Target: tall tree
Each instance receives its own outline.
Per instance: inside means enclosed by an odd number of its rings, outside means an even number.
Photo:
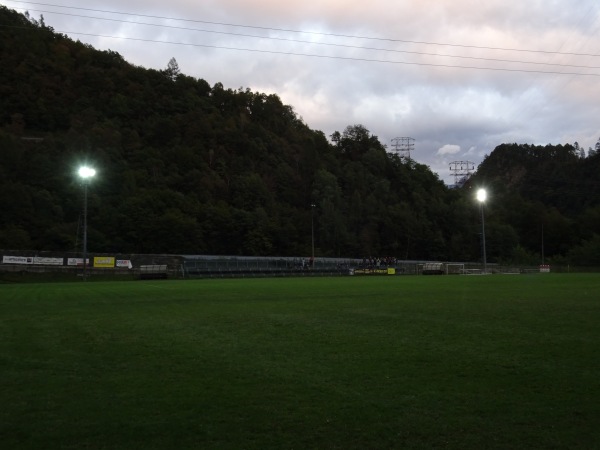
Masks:
[[[173,81],[176,81],[181,72],[178,64],[175,58],[173,57],[169,60],[166,71],[165,72],[168,78]]]

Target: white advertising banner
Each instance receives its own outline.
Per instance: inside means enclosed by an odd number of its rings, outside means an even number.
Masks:
[[[130,269],[132,268],[132,264],[130,260],[116,260],[116,267],[123,268],[125,267]]]
[[[41,257],[34,257],[33,260],[33,264],[42,265],[63,265],[63,261],[64,262],[63,258]]]
[[[68,258],[67,261],[67,265],[72,266],[83,266],[83,258]],[[85,265],[89,265],[89,258],[86,258],[87,264]]]
[[[32,257],[12,256],[3,256],[3,258],[2,262],[6,264],[33,264],[33,259]]]

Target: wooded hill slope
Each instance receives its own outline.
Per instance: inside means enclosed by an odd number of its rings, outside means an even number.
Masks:
[[[448,189],[428,167],[387,153],[384,145],[362,125],[352,125],[328,138],[320,131],[312,129],[276,95],[228,88],[181,74],[174,59],[160,71],[130,65],[116,52],[98,50],[54,32],[43,23],[0,6],[0,54],[4,69],[0,73],[0,248],[71,251],[80,249],[83,193],[76,169],[85,162],[99,171],[89,186],[89,247],[92,251],[111,252],[309,256],[313,224],[317,256],[393,256],[404,259],[476,260],[480,259],[479,210],[469,186],[459,190]],[[519,176],[517,170],[531,171],[521,163],[523,147],[516,146],[515,170],[508,170],[512,160],[501,145],[484,161],[473,181],[498,189],[486,207],[488,260],[540,259],[541,224],[528,217],[534,209],[544,224],[545,256],[566,259],[598,238],[600,210],[596,196],[585,201],[560,203],[560,185],[555,185],[553,196],[532,187],[545,174],[537,163],[534,177]],[[598,174],[598,156],[581,158],[571,146],[560,146],[561,152],[540,150],[550,162],[565,157],[573,161],[570,173],[563,173],[564,183],[583,183]],[[515,191],[503,177],[520,183]]]

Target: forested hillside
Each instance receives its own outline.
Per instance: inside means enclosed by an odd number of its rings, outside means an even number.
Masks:
[[[95,252],[214,254],[305,256],[311,253],[311,230],[314,223],[315,248],[317,256],[393,256],[404,259],[476,260],[480,259],[479,210],[469,186],[487,183],[492,192],[486,215],[489,261],[540,260],[543,227],[546,258],[584,258],[585,249],[599,240],[600,212],[598,193],[598,155],[582,158],[571,145],[533,151],[527,146],[500,146],[487,157],[470,184],[460,190],[448,189],[428,167],[387,153],[384,145],[365,126],[353,124],[327,138],[321,131],[313,130],[276,95],[230,88],[181,74],[174,59],[160,71],[133,66],[113,51],[100,51],[56,33],[43,23],[0,6],[0,149],[0,248],[71,251],[80,249],[83,191],[76,169],[86,162],[99,172],[89,186],[89,248]]]
[[[520,259],[536,260],[543,254],[552,260],[566,263],[600,265],[600,139],[594,149],[590,149],[587,156],[578,144],[535,146],[531,145],[505,144],[496,147],[492,153],[485,158],[466,188],[485,184],[492,197],[485,207],[489,212],[492,227],[498,227],[498,232],[514,235],[511,239],[519,245],[513,255],[521,253]]]

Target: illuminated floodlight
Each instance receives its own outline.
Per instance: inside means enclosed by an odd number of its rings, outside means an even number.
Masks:
[[[485,189],[479,189],[477,192],[476,197],[478,201],[482,203],[486,201],[487,195],[487,193]]]
[[[84,180],[95,176],[96,172],[96,170],[92,168],[86,166],[82,166],[79,170],[78,173],[80,177],[84,179]]]

